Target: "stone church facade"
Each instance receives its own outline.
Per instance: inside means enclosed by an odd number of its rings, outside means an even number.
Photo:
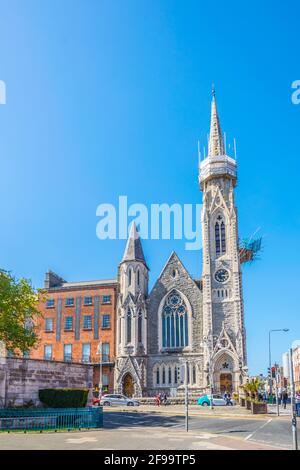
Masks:
[[[211,111],[211,119],[208,154],[199,167],[199,184],[203,195],[202,224],[203,247],[202,256],[202,278],[198,281],[192,278],[175,252],[171,254],[152,290],[148,292],[149,270],[144,255],[141,241],[136,226],[132,224],[124,255],[118,270],[119,290],[116,315],[116,338],[115,391],[130,396],[150,396],[162,390],[169,395],[178,395],[183,388],[183,381],[187,381],[190,390],[199,393],[213,389],[214,392],[235,391],[243,381],[247,368],[241,270],[239,256],[237,211],[234,200],[234,190],[237,179],[236,161],[226,154],[216,104],[216,100],[213,92]]]

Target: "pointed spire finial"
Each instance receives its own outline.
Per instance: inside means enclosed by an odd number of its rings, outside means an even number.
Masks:
[[[215,98],[215,85],[213,80],[212,85],[212,97]]]
[[[213,82],[212,87],[212,92],[211,115],[211,121],[209,141],[208,156],[210,157],[215,156],[224,155],[225,151],[224,150],[224,145],[219,118],[217,110],[215,95],[215,88]]]
[[[131,225],[129,235],[124,253],[122,260],[122,262],[125,261],[141,261],[146,264],[142,247],[140,236],[136,226],[136,224],[134,220]]]

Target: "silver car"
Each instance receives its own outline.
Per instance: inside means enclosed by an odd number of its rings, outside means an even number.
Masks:
[[[105,406],[139,406],[139,401],[135,399],[131,398],[129,398],[123,395],[113,394],[106,394],[101,397],[100,401],[100,405]]]

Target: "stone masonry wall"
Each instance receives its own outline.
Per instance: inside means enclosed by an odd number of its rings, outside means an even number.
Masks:
[[[90,388],[88,403],[90,405],[92,397],[93,375],[93,366],[82,364],[37,360],[18,358],[10,358],[0,357],[0,407],[5,407],[17,405],[23,406],[27,402],[31,400],[37,405],[41,405],[38,398],[39,389],[46,388]]]

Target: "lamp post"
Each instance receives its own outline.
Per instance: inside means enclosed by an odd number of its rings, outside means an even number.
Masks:
[[[293,446],[293,450],[298,450],[297,431],[297,420],[296,416],[297,416],[295,401],[295,390],[294,375],[293,354],[293,350],[291,347],[289,356],[290,364],[290,369],[291,391],[291,395],[292,417],[292,426]]]
[[[205,345],[207,349],[208,353],[208,359],[209,361],[207,367],[207,371],[209,376],[210,392],[210,409],[213,410],[213,370],[212,365],[213,347],[213,343],[214,339],[218,339],[218,336],[215,336],[210,333],[210,334],[204,337],[203,336],[202,346]]]
[[[275,329],[269,330],[269,369],[271,374],[272,361],[271,363],[271,333],[274,332],[287,332],[290,330],[286,328],[282,329]],[[272,395],[272,377],[270,377],[270,383],[269,381],[270,391],[270,395]]]
[[[188,400],[189,402],[188,393],[188,369],[189,365],[187,360],[185,363],[185,423],[186,431],[187,433],[189,429],[188,418]]]
[[[99,398],[101,398],[102,394],[102,344],[100,340],[98,347],[98,349],[97,353],[99,356]]]

